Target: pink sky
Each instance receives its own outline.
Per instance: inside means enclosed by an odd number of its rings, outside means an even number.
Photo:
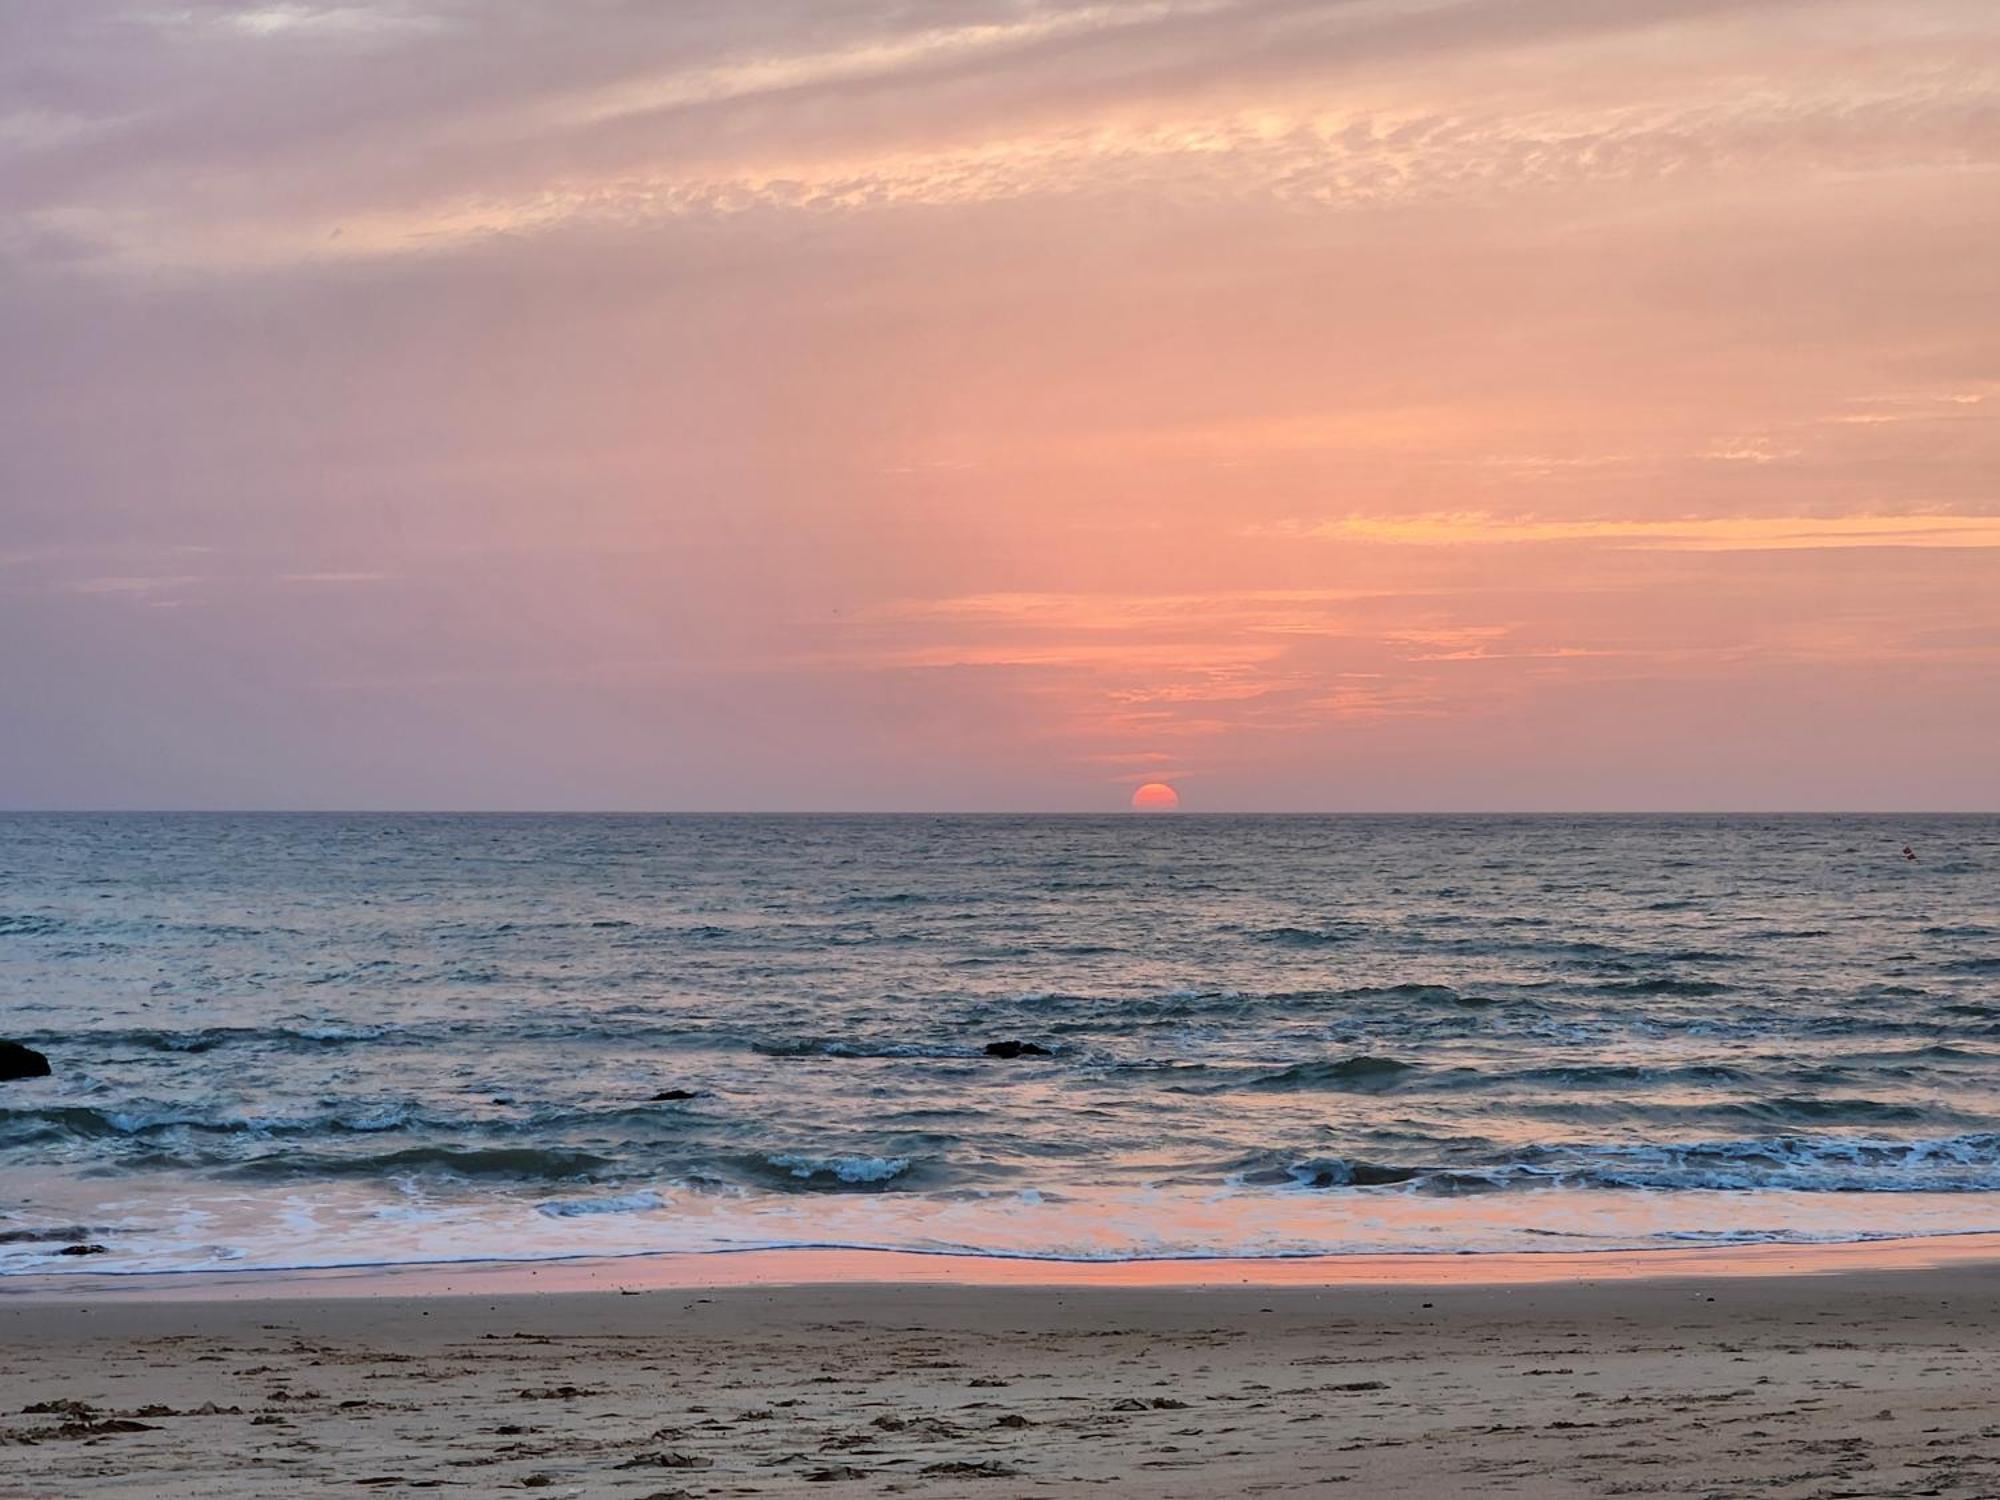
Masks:
[[[1987,0],[933,0],[360,0],[326,4],[27,0],[0,14],[0,806],[1114,809],[1155,779],[1196,809],[2000,807],[2000,9]]]

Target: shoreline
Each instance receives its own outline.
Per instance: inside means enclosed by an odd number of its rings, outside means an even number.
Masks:
[[[1818,1244],[1756,1243],[1639,1249],[1396,1253],[1319,1256],[1207,1257],[1086,1261],[952,1251],[790,1247],[513,1261],[485,1260],[270,1269],[207,1269],[172,1272],[89,1270],[0,1276],[0,1305],[100,1299],[190,1302],[497,1296],[806,1287],[1033,1287],[1071,1289],[1348,1288],[1364,1286],[1517,1287],[1580,1283],[1812,1277],[2000,1266],[2000,1232],[1971,1232]]]

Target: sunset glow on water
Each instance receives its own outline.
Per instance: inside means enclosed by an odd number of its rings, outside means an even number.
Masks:
[[[0,1266],[10,1271],[210,1269],[821,1246],[1081,1259],[1677,1247],[2000,1230],[2000,929],[1992,905],[2000,827],[1988,818],[1220,818],[18,817],[0,819],[0,984],[16,996],[15,1033],[53,1058],[55,1077],[10,1083],[0,1103]],[[84,1263],[56,1253],[79,1239],[107,1247]]]

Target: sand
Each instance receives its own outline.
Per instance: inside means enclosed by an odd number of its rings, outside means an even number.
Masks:
[[[421,1281],[228,1283],[221,1301],[139,1287],[0,1291],[0,1496],[206,1497],[417,1494],[649,1497],[849,1493],[927,1496],[1669,1496],[2000,1496],[2000,1265],[1963,1258],[1918,1270],[1880,1261],[1835,1274],[1773,1274],[1778,1265],[1710,1260],[1703,1275],[1515,1277],[1510,1284],[1178,1285],[882,1284],[672,1286],[619,1267],[596,1279],[637,1281],[633,1289],[522,1292],[520,1276]]]

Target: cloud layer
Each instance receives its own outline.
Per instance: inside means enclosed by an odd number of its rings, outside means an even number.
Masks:
[[[1189,807],[1983,806],[2000,800],[2000,220],[2000,16],[1982,0],[1336,0],[681,0],[24,1],[0,13],[0,632],[31,647],[1,653],[0,805],[1118,807],[1134,780],[1176,780]]]

